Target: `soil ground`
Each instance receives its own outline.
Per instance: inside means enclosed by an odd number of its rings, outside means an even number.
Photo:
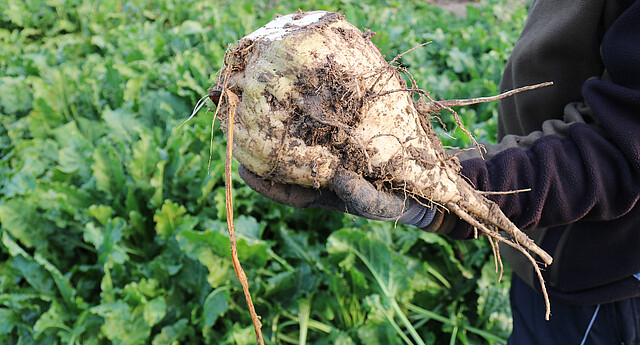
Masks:
[[[432,3],[446,10],[459,17],[466,17],[466,12],[467,6],[479,6],[479,1],[457,0],[431,0]]]
[[[472,6],[476,7],[480,6],[480,0],[427,0],[428,2],[440,7],[449,12],[459,17],[466,17],[467,6]],[[516,0],[512,1],[505,2],[505,6],[510,7],[524,6],[527,0]]]

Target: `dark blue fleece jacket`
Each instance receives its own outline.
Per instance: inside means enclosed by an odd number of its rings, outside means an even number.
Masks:
[[[480,190],[501,191],[531,188],[531,192],[490,196],[520,229],[527,229],[554,258],[554,263],[544,271],[551,296],[575,303],[602,303],[640,295],[640,282],[633,275],[640,272],[640,130],[640,0],[630,4],[619,3],[609,6],[603,1],[590,1],[602,11],[595,14],[574,9],[571,15],[554,19],[550,2],[538,1],[533,4],[527,24],[503,77],[503,87],[513,88],[515,83],[531,83],[552,80],[557,77],[561,82],[543,93],[520,96],[501,104],[500,117],[503,141],[490,151],[490,159],[464,159],[462,173]],[[555,23],[566,26],[565,31],[551,34],[567,41],[567,52],[560,51],[553,37],[536,37],[536,28]],[[472,237],[473,232],[469,224],[459,221],[450,234],[454,238],[463,239]],[[578,23],[586,17],[593,17],[593,30],[580,34],[590,23]],[[519,269],[518,258],[515,254],[512,265],[520,276],[532,275]],[[563,109],[552,109],[553,103],[565,105]],[[580,55],[571,49],[583,50],[584,65]]]

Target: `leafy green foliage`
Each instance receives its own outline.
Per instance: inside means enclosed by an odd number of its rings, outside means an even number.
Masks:
[[[468,8],[467,18],[458,18],[424,1],[385,1],[313,0],[302,3],[291,1],[101,1],[18,1],[0,2],[0,326],[0,342],[7,344],[176,344],[180,343],[253,344],[253,330],[241,289],[231,265],[225,218],[223,169],[225,140],[216,123],[210,152],[211,114],[204,111],[187,125],[177,128],[214,80],[227,46],[281,13],[314,9],[340,11],[358,27],[377,30],[374,40],[390,58],[428,40],[433,43],[404,55],[402,61],[421,88],[432,91],[433,98],[464,98],[498,93],[499,75],[525,17],[525,10],[492,0]],[[250,190],[233,174],[239,255],[246,270],[267,343],[366,344],[503,343],[510,329],[506,297],[507,282],[498,283],[489,247],[484,241],[456,242],[406,226],[367,221],[336,213],[314,210],[297,210],[272,203]],[[495,139],[496,104],[485,104],[459,110],[462,120],[482,141]],[[460,145],[469,144],[463,135],[454,131]],[[443,123],[453,129],[451,119],[443,113]]]

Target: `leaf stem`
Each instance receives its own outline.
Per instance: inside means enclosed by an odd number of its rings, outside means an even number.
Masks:
[[[434,312],[427,310],[415,305],[410,303],[406,303],[405,305],[408,310],[412,311],[447,325],[452,326],[456,326],[455,322],[451,318],[445,317]],[[467,325],[462,325],[463,329],[470,332],[482,337],[488,340],[492,340],[498,342],[505,342],[508,340],[496,335],[491,333],[484,330],[480,329]]]
[[[299,312],[300,316],[299,321],[300,328],[299,337],[299,345],[306,345],[307,335],[309,326],[311,303],[311,296],[309,298],[302,300],[299,305]]]
[[[335,330],[332,326],[323,323],[309,318],[308,323],[309,328],[317,330],[328,334]],[[300,318],[284,310],[281,314],[288,318],[292,319],[293,321],[300,322]]]
[[[404,312],[403,312],[394,297],[391,300],[394,311],[396,312],[405,326],[416,342],[420,345],[426,345],[424,341],[422,339],[406,316]]]
[[[368,259],[360,252],[352,249],[350,249],[365,265],[369,269],[385,296],[390,299],[394,310],[398,315],[405,326],[416,342],[420,345],[426,345],[404,313],[399,306],[392,293],[384,283],[382,277],[378,273],[372,266]],[[402,332],[399,333],[403,338],[407,336]]]
[[[407,345],[413,345],[412,341],[411,341],[398,325],[393,318],[393,315],[390,315],[388,311],[383,308],[381,310],[389,322],[404,341]],[[397,303],[395,299],[391,298],[392,304],[396,313],[399,315],[405,316],[404,315],[401,310],[399,310]],[[419,336],[416,340],[419,344],[425,344]],[[404,318],[406,321],[406,317]],[[411,325],[411,329],[413,328]],[[404,319],[403,321],[404,324]],[[415,335],[414,338],[415,340]]]

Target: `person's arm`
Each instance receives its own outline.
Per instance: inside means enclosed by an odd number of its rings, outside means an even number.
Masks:
[[[602,39],[602,59],[610,79],[589,79],[582,86],[583,103],[573,103],[565,107],[565,121],[553,120],[542,122],[543,131],[534,132],[526,136],[506,136],[496,150],[492,150],[490,159],[469,159],[462,162],[462,172],[479,190],[504,191],[531,188],[531,192],[489,196],[519,228],[532,229],[566,224],[581,220],[606,220],[618,218],[635,207],[640,196],[640,47],[640,2],[635,2],[610,27]],[[469,238],[473,232],[469,225],[458,220],[452,229],[447,229],[453,238]],[[505,149],[509,145],[518,147]]]

